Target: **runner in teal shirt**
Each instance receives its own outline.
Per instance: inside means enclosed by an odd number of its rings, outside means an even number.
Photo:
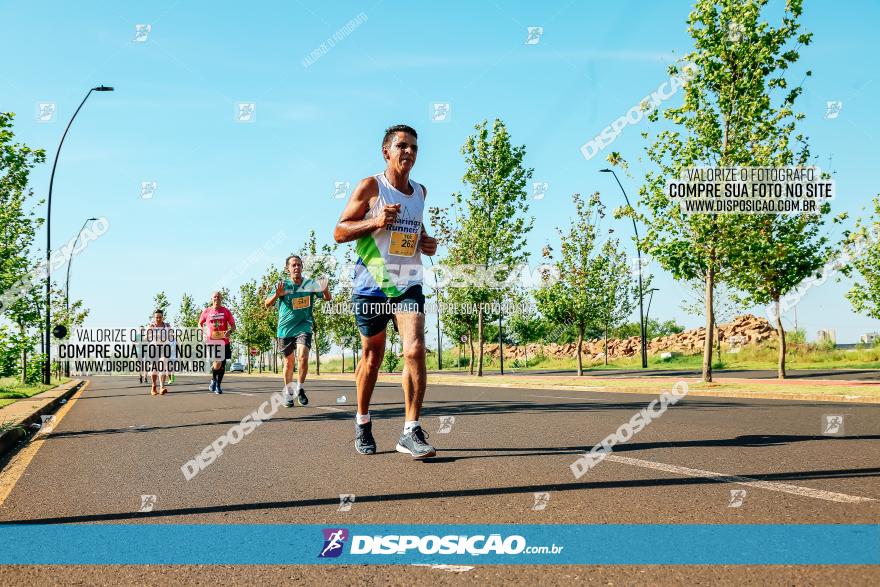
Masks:
[[[299,405],[304,406],[308,404],[308,399],[303,388],[308,369],[308,354],[311,347],[313,326],[314,326],[313,305],[320,293],[325,301],[332,300],[325,280],[318,281],[302,276],[303,263],[298,255],[290,255],[285,262],[289,276],[279,281],[274,294],[265,300],[266,308],[274,304],[278,311],[278,323],[277,334],[284,359],[284,386],[285,406],[294,407],[294,394]],[[300,346],[298,382],[293,384],[293,370],[297,346]]]

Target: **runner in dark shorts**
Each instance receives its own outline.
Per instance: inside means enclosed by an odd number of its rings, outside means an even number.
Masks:
[[[218,291],[212,294],[212,304],[200,314],[198,325],[206,330],[206,338],[208,343],[221,344],[225,347],[222,352],[223,360],[215,360],[212,365],[212,380],[209,386],[209,390],[216,394],[222,394],[221,384],[225,370],[226,361],[231,359],[230,335],[235,329],[235,321],[231,312],[222,305],[222,293]]]
[[[315,280],[302,276],[303,260],[297,255],[290,255],[286,260],[285,267],[289,276],[279,281],[274,293],[263,302],[267,308],[274,304],[278,311],[278,324],[277,333],[284,358],[284,370],[283,374],[285,406],[294,407],[294,396],[301,407],[309,403],[303,386],[308,372],[308,356],[311,346],[314,323],[313,310],[313,302],[320,294],[325,302],[331,299],[326,279]],[[297,355],[296,350],[299,346],[298,378],[296,383],[293,382],[293,370]]]
[[[433,457],[437,451],[428,442],[419,420],[426,389],[423,275],[422,254],[432,256],[437,250],[437,241],[427,234],[423,221],[426,193],[425,186],[409,178],[418,154],[417,132],[409,126],[399,125],[386,129],[380,148],[387,167],[381,172],[361,180],[348,201],[335,228],[334,237],[337,243],[354,242],[358,258],[354,273],[353,299],[356,319],[361,335],[363,355],[356,373],[358,399],[355,448],[361,455],[375,454],[377,449],[372,433],[369,405],[385,351],[387,322],[391,319],[401,336],[404,363],[402,382],[405,410],[403,429],[395,450],[418,459]]]

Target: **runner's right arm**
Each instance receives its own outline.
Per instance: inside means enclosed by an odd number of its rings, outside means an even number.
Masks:
[[[386,205],[377,217],[366,218],[367,213],[378,195],[378,181],[373,177],[369,177],[362,180],[354,190],[334,230],[334,238],[337,243],[351,242],[371,233],[376,230],[394,223],[400,210],[400,205]]]
[[[269,307],[275,303],[276,301],[284,296],[284,292],[285,290],[283,281],[279,281],[276,287],[274,294],[268,297],[264,302],[265,307]]]

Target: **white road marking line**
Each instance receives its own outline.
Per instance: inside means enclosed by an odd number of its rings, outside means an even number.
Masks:
[[[611,454],[606,457],[607,460],[624,464],[657,470],[692,477],[701,477],[724,483],[734,483],[751,487],[841,503],[858,503],[875,501],[875,499],[827,491],[768,481],[763,481],[751,478],[714,472],[643,460]]]
[[[325,410],[328,411],[345,412],[348,410],[344,410],[339,408],[332,407],[318,406],[313,406],[317,409]]]
[[[571,397],[560,396],[538,395],[527,395],[526,397],[548,398],[557,399],[568,399],[586,401],[605,401],[604,399],[598,398]]]
[[[231,394],[241,395],[253,397],[256,394],[241,392],[226,391],[228,392],[224,392],[224,393]]]

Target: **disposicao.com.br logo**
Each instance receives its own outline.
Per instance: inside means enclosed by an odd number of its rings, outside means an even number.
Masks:
[[[524,537],[519,535],[503,536],[495,533],[487,535],[423,535],[351,535],[350,555],[462,555],[469,554],[473,556],[488,555],[552,554],[560,554],[564,547],[553,544],[549,546],[528,546]],[[337,528],[323,530],[324,540],[319,558],[337,557],[342,553],[345,541],[349,536],[348,530]]]

